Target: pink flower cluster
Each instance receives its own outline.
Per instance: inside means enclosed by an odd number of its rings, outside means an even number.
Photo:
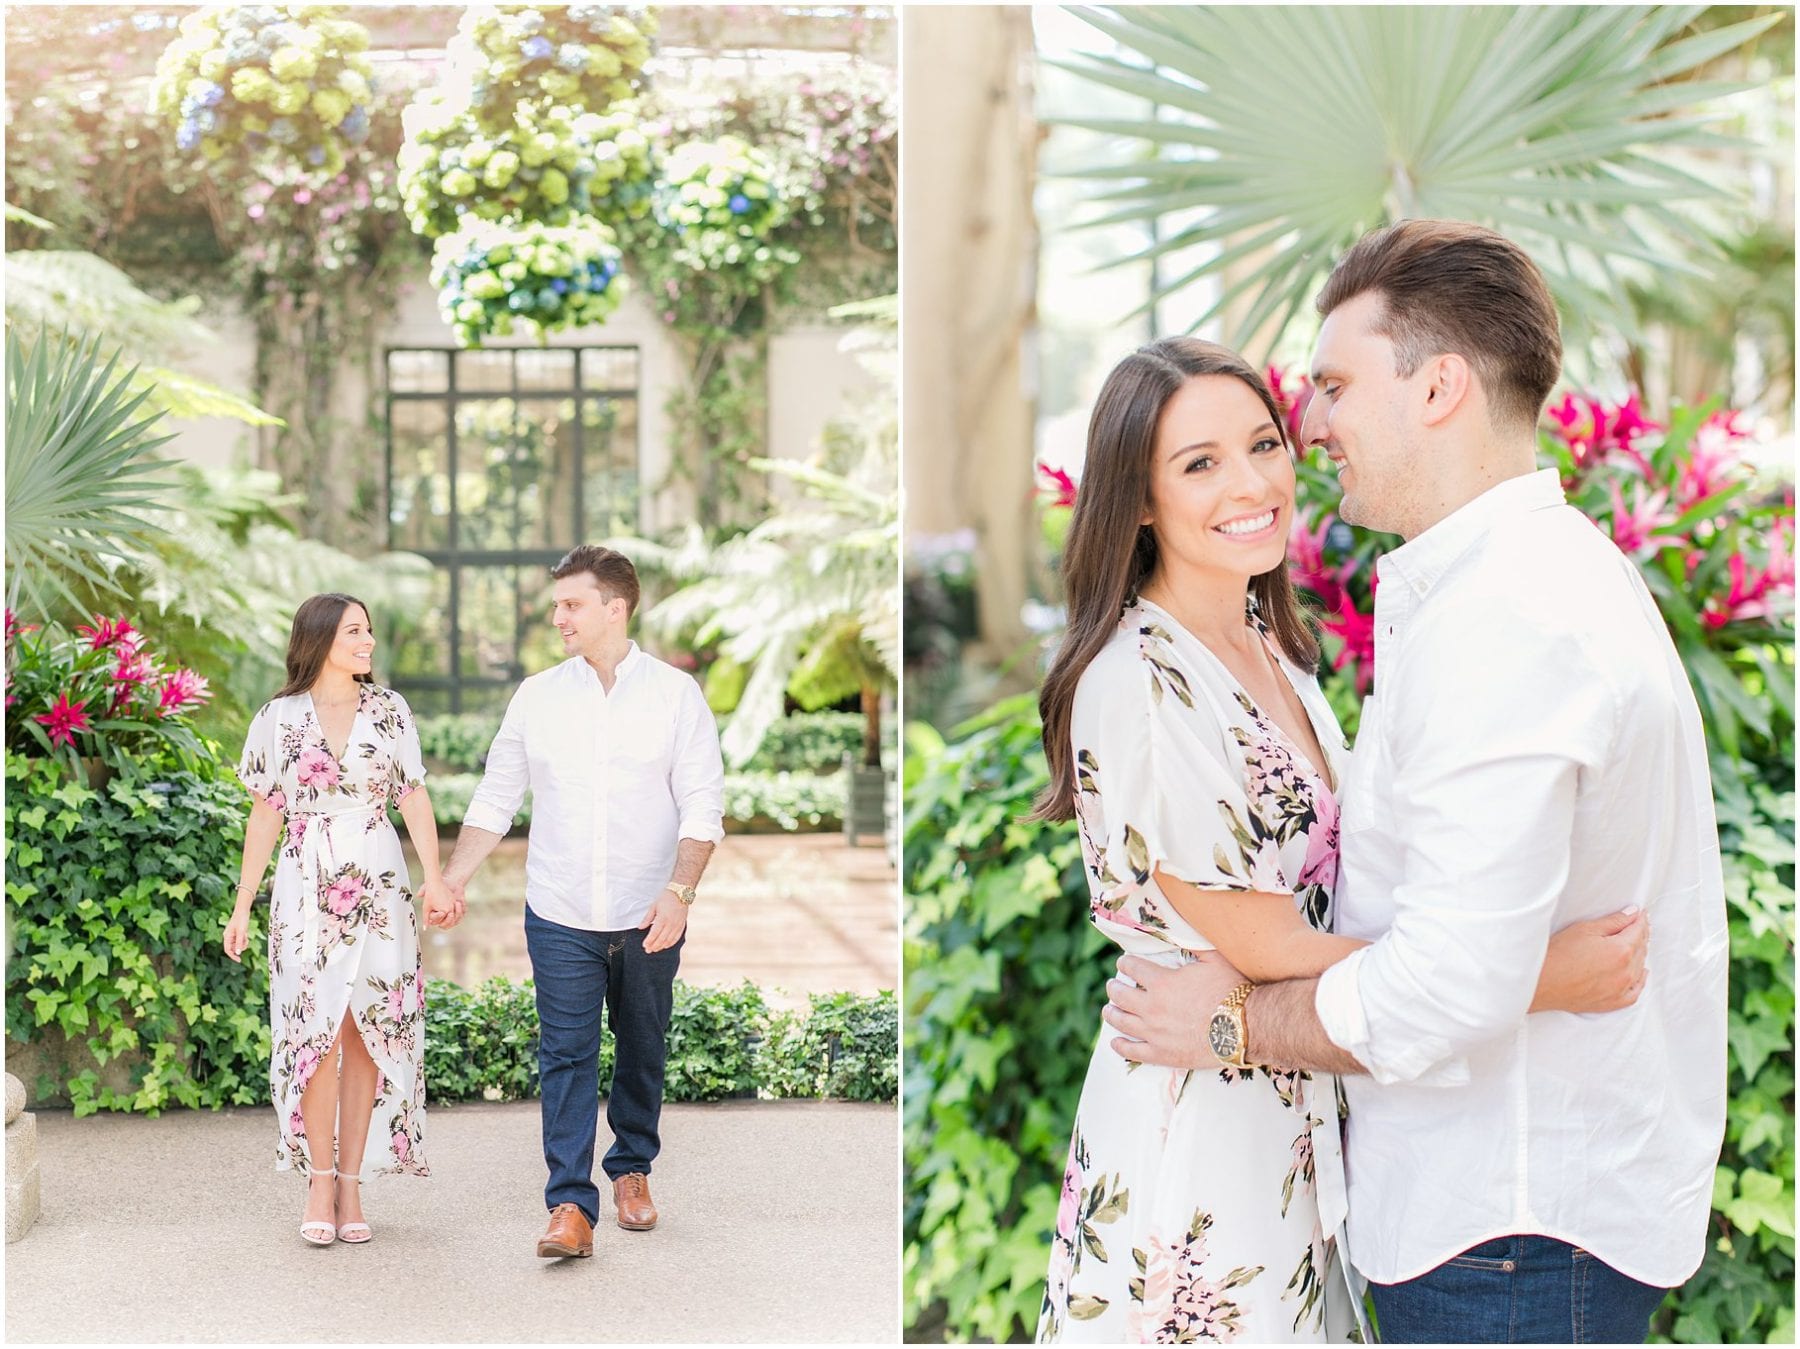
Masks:
[[[8,610],[6,621],[8,707],[19,702],[15,679],[25,691],[25,698],[46,709],[29,718],[44,729],[52,748],[74,747],[77,736],[99,734],[95,719],[150,723],[174,719],[201,706],[210,696],[207,680],[187,668],[165,669],[146,649],[146,637],[126,618],[94,615],[91,622],[77,626],[74,637],[27,639],[38,628],[21,624]]]
[[[1578,472],[1612,457],[1623,456],[1649,475],[1650,465],[1634,445],[1637,440],[1664,427],[1644,417],[1637,393],[1633,391],[1624,403],[1611,407],[1587,395],[1566,394],[1561,402],[1548,408],[1545,414],[1570,450]]]

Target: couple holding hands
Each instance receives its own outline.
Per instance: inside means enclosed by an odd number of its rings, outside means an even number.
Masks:
[[[346,594],[313,595],[293,620],[285,686],[253,717],[237,773],[253,796],[235,905],[222,940],[234,961],[246,950],[249,908],[279,842],[269,924],[272,1046],[270,1082],[279,1128],[275,1165],[310,1177],[301,1237],[314,1245],[371,1240],[358,1186],[370,1133],[376,1137],[379,1174],[429,1175],[424,1145],[425,984],[405,859],[387,809],[398,809],[420,861],[425,922],[448,929],[464,916],[466,882],[508,831],[528,789],[533,793],[524,921],[537,1001],[548,1227],[536,1246],[539,1257],[591,1256],[600,1195],[592,1178],[603,1011],[616,1037],[616,1065],[606,1113],[615,1140],[603,1161],[621,1228],[648,1231],[658,1220],[647,1182],[656,1153],[673,985],[695,889],[723,829],[723,771],[715,722],[695,679],[640,650],[626,633],[641,592],[633,564],[617,551],[583,544],[555,565],[552,616],[569,659],[523,681],[510,702],[449,862],[441,866],[418,734],[403,697],[371,681],[375,637],[366,605]]]

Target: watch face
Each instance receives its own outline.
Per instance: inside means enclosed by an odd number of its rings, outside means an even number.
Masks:
[[[1238,1029],[1236,1021],[1228,1015],[1221,1013],[1214,1016],[1210,1022],[1209,1035],[1210,1045],[1216,1057],[1223,1061],[1235,1060],[1239,1052]]]

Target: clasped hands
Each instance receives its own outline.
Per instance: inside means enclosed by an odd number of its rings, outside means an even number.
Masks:
[[[423,904],[426,925],[448,929],[457,925],[466,914],[466,882],[451,882],[443,877],[435,881],[428,881],[420,887],[419,896]]]

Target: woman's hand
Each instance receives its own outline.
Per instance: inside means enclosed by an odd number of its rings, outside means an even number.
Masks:
[[[235,962],[241,963],[241,956],[248,944],[248,909],[234,909],[225,926],[222,939],[224,953]]]
[[[1647,914],[1633,907],[1596,919],[1575,923],[1555,933],[1550,940],[1531,1010],[1592,1013],[1618,1010],[1635,1004],[1647,978],[1646,959],[1650,927]]]

